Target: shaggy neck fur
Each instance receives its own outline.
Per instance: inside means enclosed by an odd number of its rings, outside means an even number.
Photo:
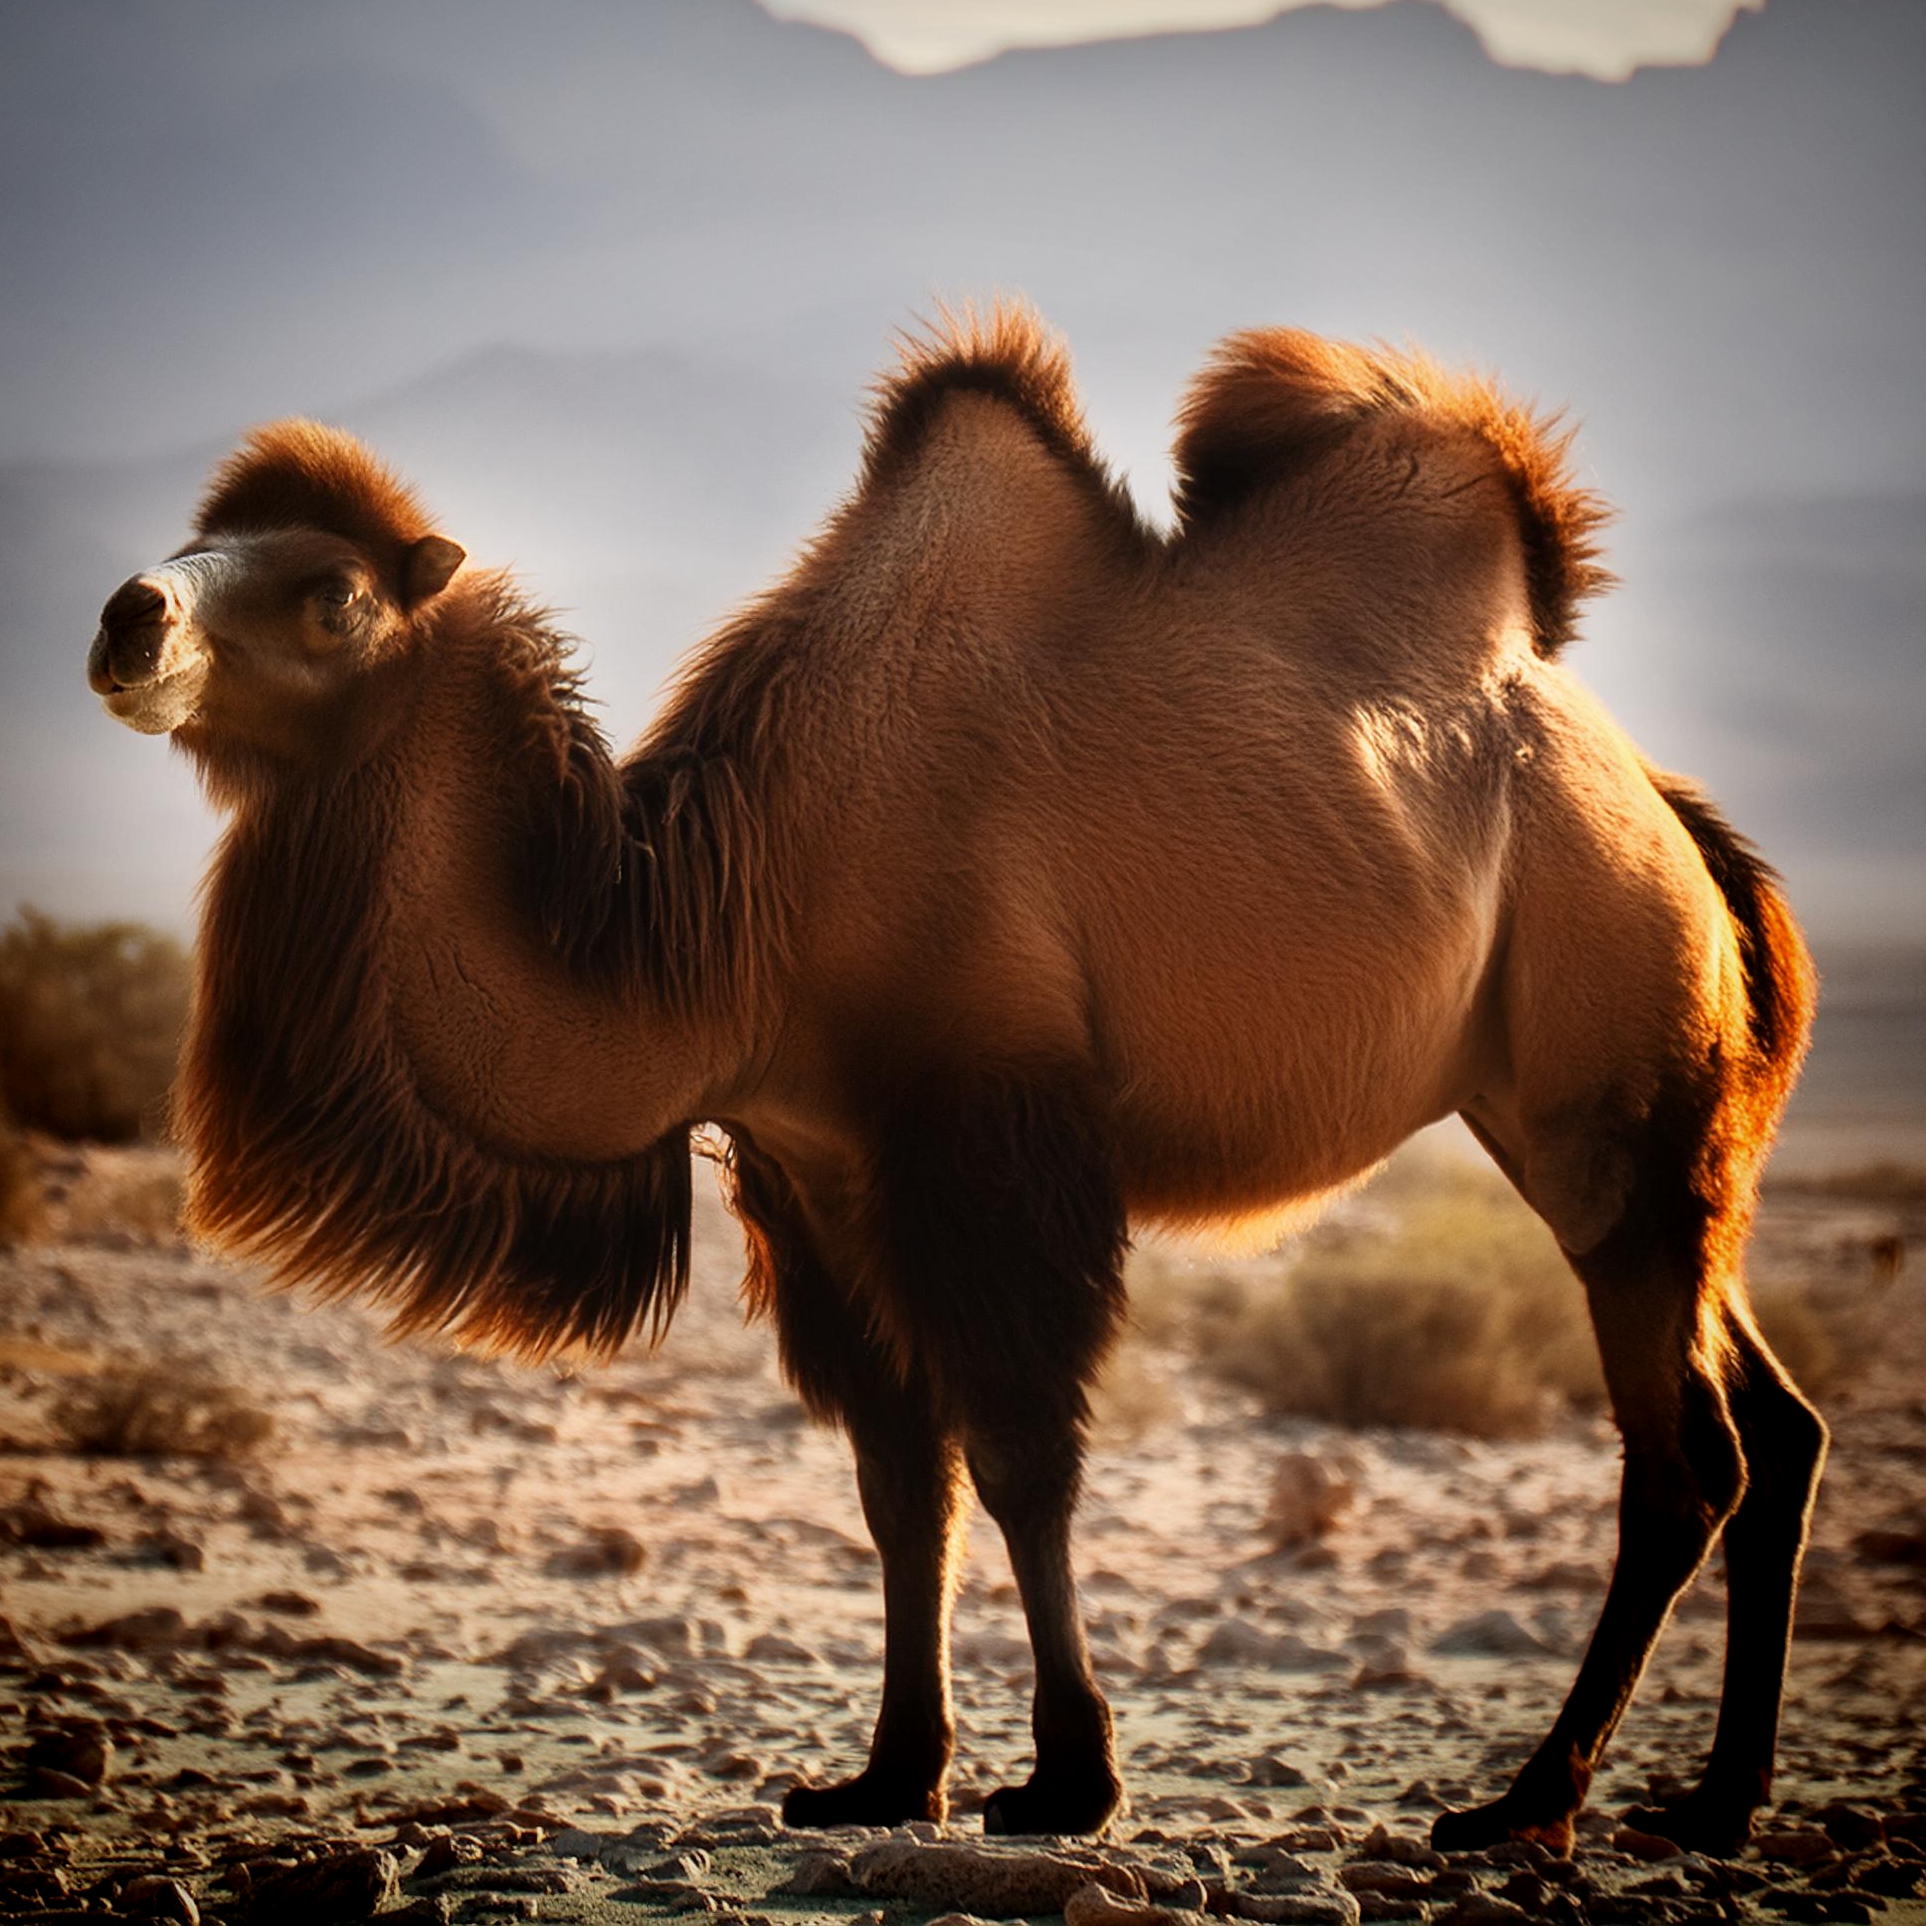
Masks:
[[[197,991],[177,1118],[192,1158],[190,1219],[198,1231],[328,1295],[372,1294],[402,1330],[449,1327],[463,1339],[535,1355],[569,1343],[609,1352],[642,1323],[659,1336],[688,1282],[689,1129],[745,1050],[742,993],[766,960],[752,945],[736,879],[752,815],[737,764],[704,765],[700,742],[679,742],[618,768],[582,708],[557,638],[498,581],[465,588],[422,645],[426,664],[412,713],[377,752],[344,774],[249,785],[209,881]]]

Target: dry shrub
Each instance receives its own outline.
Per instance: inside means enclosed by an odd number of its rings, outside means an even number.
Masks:
[[[65,925],[27,908],[0,936],[0,1094],[21,1125],[63,1138],[126,1142],[157,1129],[171,1082],[187,1007],[190,968],[181,944],[135,923]]]
[[[1196,1268],[1153,1248],[1133,1259],[1133,1321],[1138,1340],[1189,1350],[1216,1377],[1256,1393],[1268,1412],[1358,1427],[1409,1427],[1497,1438],[1529,1434],[1565,1410],[1601,1407],[1605,1392],[1583,1289],[1547,1229],[1495,1172],[1421,1151],[1396,1160],[1356,1208],[1276,1258]],[[1863,1318],[1850,1300],[1773,1283],[1755,1293],[1755,1312],[1768,1341],[1804,1389],[1817,1395],[1850,1374],[1865,1345]]]
[[[1386,1228],[1324,1232],[1272,1266],[1217,1274],[1197,1300],[1194,1342],[1207,1369],[1255,1392],[1274,1414],[1313,1417],[1352,1427],[1410,1427],[1498,1437],[1531,1433],[1562,1407],[1597,1402],[1602,1386],[1582,1293],[1547,1230],[1495,1176],[1457,1167],[1414,1182],[1402,1174],[1392,1193],[1396,1213]]]
[[[1167,1372],[1144,1344],[1125,1342],[1112,1351],[1090,1395],[1094,1434],[1105,1444],[1118,1445],[1133,1442],[1179,1420],[1183,1405]]]
[[[177,1154],[159,1149],[89,1153],[88,1167],[70,1184],[57,1216],[59,1237],[65,1242],[86,1243],[171,1245],[183,1241],[181,1217],[185,1199],[185,1177]]]
[[[44,1199],[37,1158],[4,1109],[0,1107],[0,1250],[28,1241],[38,1233],[44,1221]]]
[[[200,1364],[179,1359],[115,1366],[71,1390],[56,1403],[51,1414],[55,1432],[69,1451],[92,1456],[182,1456],[231,1460],[255,1454],[274,1433],[274,1419]]]
[[[1885,1161],[1823,1174],[1800,1174],[1770,1179],[1767,1192],[1823,1197],[1845,1201],[1902,1206],[1926,1203],[1926,1168],[1894,1161]]]

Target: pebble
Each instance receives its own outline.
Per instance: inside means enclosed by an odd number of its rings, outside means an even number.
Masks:
[[[1439,1655],[1509,1657],[1542,1654],[1550,1649],[1508,1611],[1492,1609],[1457,1621],[1434,1641],[1430,1649]]]
[[[119,1894],[118,1910],[135,1913],[150,1918],[177,1922],[177,1926],[199,1926],[200,1912],[194,1896],[178,1880],[161,1875],[147,1875],[132,1880]]]
[[[631,1577],[644,1569],[648,1558],[647,1548],[633,1532],[617,1525],[592,1528],[580,1543],[551,1552],[543,1567],[548,1575],[586,1579]]]

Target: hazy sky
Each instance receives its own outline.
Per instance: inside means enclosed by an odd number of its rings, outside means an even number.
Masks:
[[[1913,0],[1625,0],[1410,0],[1345,10],[1311,6],[1226,31],[1148,35],[1150,0],[1105,0],[1136,38],[1003,52],[1017,0],[907,6],[810,0],[868,14],[867,41],[740,0],[306,0],[69,0],[0,11],[0,915],[24,898],[70,914],[136,913],[184,928],[214,827],[177,758],[104,720],[81,675],[100,601],[132,569],[178,543],[205,468],[251,420],[310,411],[363,431],[407,470],[478,558],[511,562],[590,639],[593,687],[618,737],[638,730],[674,657],[772,574],[846,488],[858,455],[861,395],[897,329],[936,298],[1025,291],[1069,337],[1095,432],[1152,514],[1164,511],[1171,407],[1211,342],[1231,328],[1277,322],[1420,343],[1576,413],[1584,474],[1621,505],[1613,558],[1624,580],[1570,658],[1658,760],[1700,776],[1784,870],[1813,926],[1832,935],[1926,937],[1925,386],[1917,374],[1926,289],[1926,9]],[[1558,67],[1649,62],[1618,83],[1493,58]],[[1055,0],[1022,0],[1021,20],[1077,23]]]

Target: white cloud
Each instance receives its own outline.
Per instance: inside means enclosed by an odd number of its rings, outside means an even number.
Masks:
[[[1374,7],[1385,0],[762,0],[771,14],[840,29],[858,37],[880,62],[910,74],[942,72],[986,60],[1006,50],[1174,32],[1253,26],[1304,4]],[[1491,58],[1503,64],[1621,80],[1641,66],[1695,65],[1709,59],[1739,11],[1762,9],[1765,0],[1436,0],[1477,32]]]

